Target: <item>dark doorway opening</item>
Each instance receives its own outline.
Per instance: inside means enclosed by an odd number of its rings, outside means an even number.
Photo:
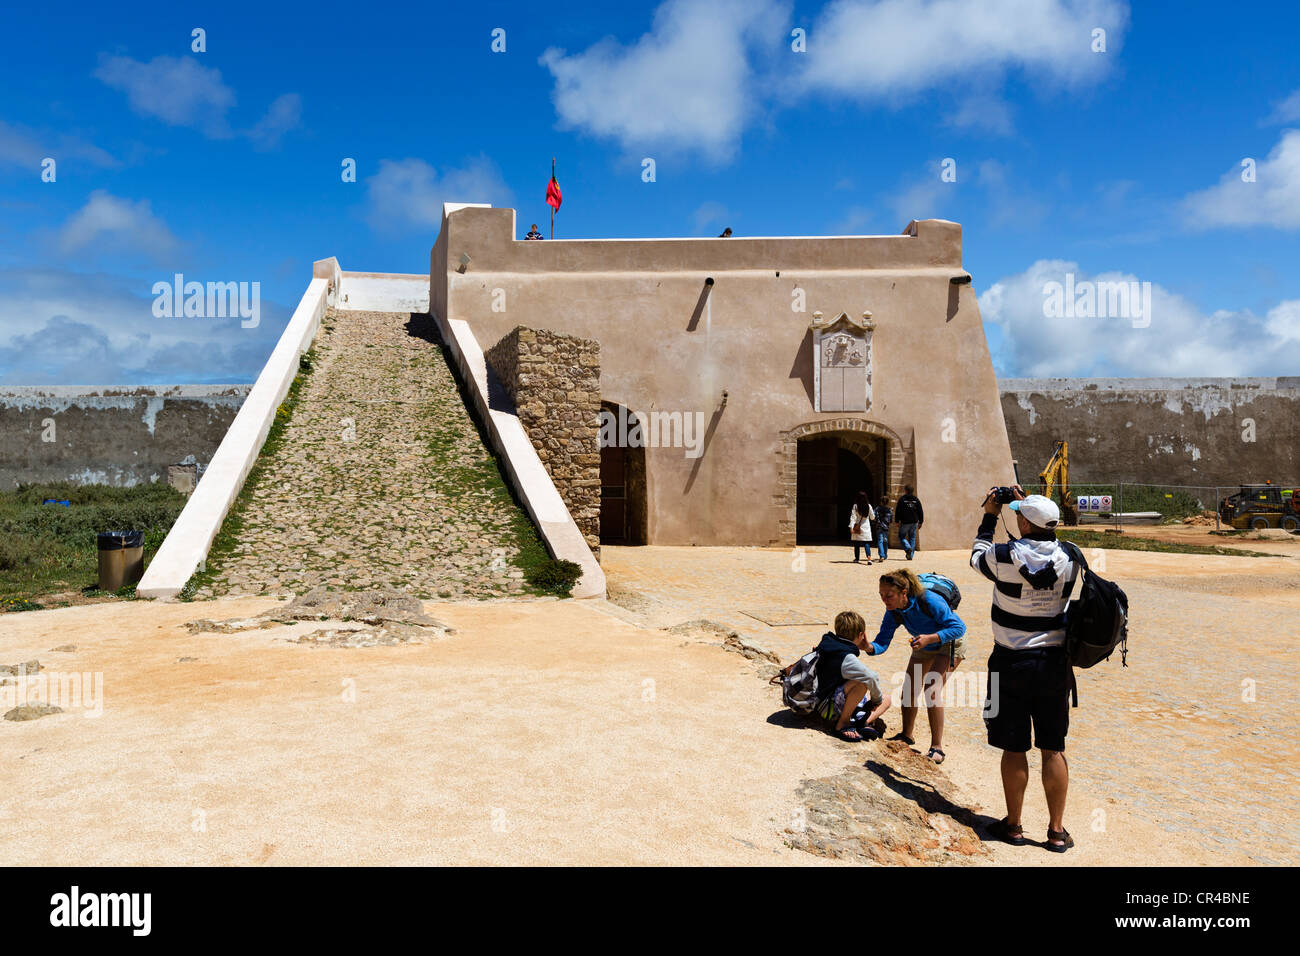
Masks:
[[[873,504],[878,501],[876,485],[870,468],[856,453],[842,447],[837,436],[801,440],[798,444],[796,519],[796,542],[801,543],[849,542],[849,519],[854,499],[859,491],[866,491]]]
[[[630,447],[623,439],[635,433],[636,417],[628,411],[610,403],[602,403],[602,426],[608,421],[614,423],[612,428],[602,427],[600,475],[601,489],[600,540],[602,545],[643,545],[647,543],[646,472],[644,447]]]

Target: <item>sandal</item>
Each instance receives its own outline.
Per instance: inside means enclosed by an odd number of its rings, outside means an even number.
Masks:
[[[1007,843],[1014,846],[1023,846],[1026,842],[1021,824],[1013,826],[1008,823],[1008,818],[1004,818],[990,825],[989,829],[992,834]]]
[[[863,739],[862,735],[852,726],[846,726],[845,728],[833,731],[834,735],[841,740],[848,742],[861,742]]]
[[[1064,853],[1075,845],[1071,835],[1064,829],[1057,831],[1048,828],[1048,841],[1045,845],[1049,851],[1057,853]],[[1058,845],[1053,843],[1054,839],[1064,841]]]
[[[900,732],[893,737],[892,740],[896,740],[904,742],[908,746],[915,746],[915,740],[911,737],[907,736]]]
[[[926,756],[933,761],[937,765],[942,764],[946,758],[946,755],[943,750],[932,746]],[[938,759],[934,758],[938,755]]]

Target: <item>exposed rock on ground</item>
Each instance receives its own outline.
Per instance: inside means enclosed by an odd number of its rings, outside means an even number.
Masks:
[[[864,750],[865,764],[847,768],[836,776],[803,781],[797,792],[803,811],[786,831],[789,845],[820,856],[887,865],[973,863],[989,854],[976,831],[993,820],[970,809],[969,800],[937,766],[898,740],[844,745]]]
[[[25,674],[35,674],[41,670],[41,666],[38,660],[32,660],[20,664],[12,665],[0,665],[0,674],[4,674],[16,676],[21,676]]]
[[[57,706],[46,704],[36,704],[34,705],[23,705],[12,709],[4,714],[4,719],[11,721],[24,721],[38,719],[44,716],[61,713],[63,709]]]
[[[284,623],[306,620],[332,619],[359,622],[374,625],[390,622],[397,622],[431,627],[446,628],[442,623],[425,614],[421,602],[409,593],[391,588],[359,592],[334,592],[319,587],[283,605],[262,613],[258,618]]]
[[[329,622],[331,626],[292,638],[294,643],[316,646],[347,647],[387,646],[411,643],[426,643],[454,633],[453,629],[425,613],[420,601],[408,593],[394,589],[382,589],[365,592],[335,592],[318,587],[308,593],[253,617],[216,621],[205,619],[188,622],[185,626],[190,633],[233,633],[281,627],[307,621]]]

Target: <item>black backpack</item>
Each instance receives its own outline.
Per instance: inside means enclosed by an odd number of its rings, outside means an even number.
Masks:
[[[1078,597],[1069,603],[1066,613],[1066,650],[1071,666],[1085,669],[1109,658],[1118,646],[1120,650],[1122,666],[1126,667],[1127,645],[1128,602],[1125,592],[1114,583],[1102,578],[1090,569],[1080,549],[1071,542],[1061,542],[1072,560],[1086,573]],[[1077,689],[1074,694],[1074,702],[1077,707]]]

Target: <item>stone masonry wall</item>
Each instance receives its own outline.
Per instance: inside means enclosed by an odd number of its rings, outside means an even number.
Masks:
[[[1070,443],[1070,477],[1072,482],[1120,481],[1193,486],[1226,486],[1270,480],[1280,484],[1300,483],[1300,377],[1271,378],[1137,379],[1002,379],[999,384],[1010,444],[1021,478],[1032,482],[1050,457],[1055,439],[1064,438]]]
[[[577,525],[595,554],[599,557],[600,498],[600,359],[598,342],[567,334],[517,327],[486,352],[486,360],[515,404],[518,416]]]
[[[200,478],[249,392],[250,385],[136,387],[11,387],[0,389],[0,488],[9,489],[20,483],[65,481],[129,486],[169,480],[169,471],[180,465]]]

